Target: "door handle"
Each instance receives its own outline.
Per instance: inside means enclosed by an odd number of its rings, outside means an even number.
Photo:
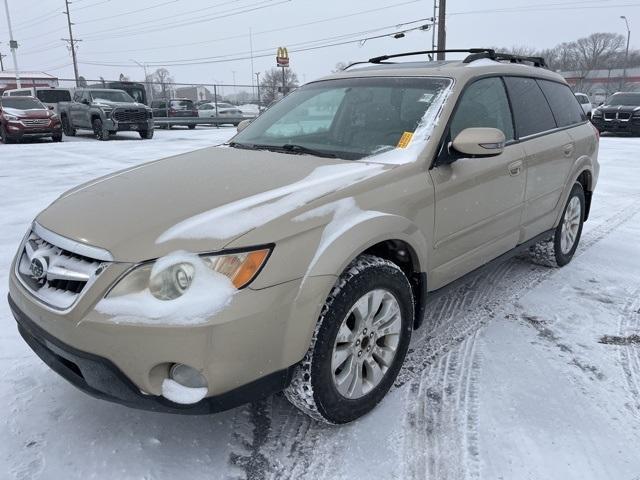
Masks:
[[[566,157],[571,156],[574,151],[575,145],[572,143],[563,146],[563,152]]]
[[[523,161],[517,161],[510,164],[509,163],[508,170],[510,175],[512,176],[516,176],[520,174],[522,170],[523,165]]]

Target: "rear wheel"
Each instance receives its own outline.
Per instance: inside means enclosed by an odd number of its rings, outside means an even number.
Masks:
[[[109,139],[109,132],[103,128],[103,124],[101,118],[95,118],[92,123],[93,131],[95,136],[98,140],[105,141]]]
[[[195,124],[192,124],[188,125],[188,128],[193,130],[194,128],[195,130],[196,126]]]
[[[530,254],[534,263],[551,267],[561,267],[569,263],[572,259],[579,244],[584,221],[585,203],[585,199],[583,187],[580,183],[575,183],[567,200],[561,221],[554,231],[553,237],[545,241],[540,242],[530,248]]]
[[[75,136],[76,134],[76,129],[72,127],[71,123],[69,119],[65,114],[61,118],[62,126],[64,134],[68,136]]]
[[[296,367],[291,384],[285,391],[285,395],[294,405],[313,418],[329,423],[341,424],[353,421],[371,410],[382,400],[394,381],[401,367],[408,348],[413,322],[413,296],[408,279],[397,265],[381,258],[369,255],[362,255],[352,262],[340,277],[326,301],[316,327],[311,344],[302,362]]]

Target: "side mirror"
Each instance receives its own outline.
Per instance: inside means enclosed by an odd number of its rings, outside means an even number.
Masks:
[[[450,144],[450,148],[461,154],[469,156],[480,157],[495,156],[500,155],[504,151],[506,139],[504,134],[501,130],[493,128],[467,128],[460,132]]]
[[[54,106],[48,106],[49,111],[50,110],[54,110]]]
[[[80,102],[86,105],[90,105],[90,101],[88,99],[84,99]]]
[[[237,132],[239,133],[243,131],[251,122],[252,121],[251,119],[247,119],[240,122],[237,126]]]

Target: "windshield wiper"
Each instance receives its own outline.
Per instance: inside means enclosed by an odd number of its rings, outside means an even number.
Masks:
[[[337,158],[335,154],[330,153],[317,150],[302,146],[303,145],[291,144],[286,144],[279,148],[289,152],[314,155],[315,156],[327,158]]]
[[[265,150],[279,152],[283,152],[299,154],[309,154],[315,156],[326,158],[336,158],[338,157],[334,154],[317,150],[295,144],[286,144],[281,146],[257,144],[246,144],[234,142],[230,142],[229,147],[254,150]]]

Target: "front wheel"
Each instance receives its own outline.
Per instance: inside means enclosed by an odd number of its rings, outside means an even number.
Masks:
[[[71,123],[67,115],[63,115],[61,118],[63,133],[67,136],[75,136],[76,134],[76,129],[72,127]]]
[[[409,345],[414,315],[412,290],[408,279],[399,267],[392,262],[370,255],[362,255],[352,262],[338,280],[326,301],[312,338],[311,344],[302,362],[296,367],[291,384],[284,390],[288,400],[305,413],[316,419],[329,423],[340,424],[351,422],[370,411],[380,402],[392,385],[402,365]]]
[[[583,187],[580,183],[575,183],[567,200],[560,223],[555,229],[553,237],[545,241],[540,242],[530,248],[530,254],[534,262],[545,266],[554,267],[561,267],[569,263],[572,259],[579,244],[584,221],[585,203],[585,197]]]
[[[189,127],[188,128],[192,130],[196,128],[196,125],[195,124],[191,124],[187,126]]]
[[[54,134],[52,137],[52,141],[57,143],[62,142],[63,138],[62,134]]]
[[[141,130],[140,129],[139,134],[142,139],[152,139],[154,135],[154,130],[152,129],[148,129],[150,130]]]
[[[105,141],[109,139],[109,132],[103,128],[103,124],[101,119],[97,118],[95,119],[94,119],[92,123],[93,131],[95,136],[98,140]]]
[[[10,138],[4,126],[0,126],[0,141],[5,144],[13,143],[13,139]]]

